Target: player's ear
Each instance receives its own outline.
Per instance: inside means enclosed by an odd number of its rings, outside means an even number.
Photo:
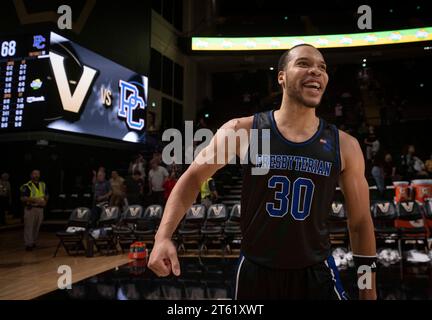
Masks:
[[[285,88],[285,72],[283,71],[279,71],[278,74],[278,81],[279,85],[283,87],[284,90]]]

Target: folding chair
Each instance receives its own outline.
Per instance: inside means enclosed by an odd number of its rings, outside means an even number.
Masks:
[[[392,202],[388,201],[377,201],[372,204],[371,208],[375,229],[375,234],[377,241],[382,240],[387,243],[393,242],[398,243],[399,238],[399,234],[398,230],[395,226],[395,220],[397,216],[396,208]]]
[[[87,230],[89,226],[91,214],[91,209],[84,207],[80,207],[73,210],[70,217],[66,227],[66,230],[55,233],[60,240],[53,257],[55,257],[61,245],[64,247],[68,255],[74,255],[81,254],[85,253],[85,247],[83,242],[87,234]]]
[[[371,208],[372,215],[374,224],[376,243],[378,252],[382,249],[386,249],[397,250],[400,258],[402,256],[400,234],[399,236],[399,231],[395,226],[395,220],[397,217],[397,213],[396,209],[394,205],[391,201],[384,200],[382,201],[376,201],[372,203]],[[402,265],[403,264],[399,264],[400,268],[400,273],[403,274]],[[382,263],[385,264],[389,262],[383,261]]]
[[[154,243],[154,237],[156,233],[158,227],[163,213],[163,207],[159,205],[149,205],[146,209],[142,217],[137,220],[137,226],[134,233],[138,241],[142,241],[146,243],[146,245]]]
[[[200,245],[202,236],[201,233],[201,226],[205,219],[206,215],[206,209],[204,205],[196,204],[191,206],[188,210],[177,232],[178,238],[178,252],[186,252],[187,245],[192,244],[198,246]]]
[[[334,201],[331,206],[329,214],[328,223],[330,239],[332,245],[343,245],[349,248],[349,241],[347,223],[347,217],[345,207],[343,203],[338,201]]]
[[[108,254],[117,253],[117,243],[116,238],[113,232],[113,228],[119,220],[120,216],[120,212],[118,207],[114,206],[107,207],[103,207],[101,213],[100,218],[97,224],[99,228],[91,230],[90,235],[94,239],[94,243],[99,252]]]
[[[240,222],[241,212],[241,204],[237,203],[231,209],[229,217],[225,224],[224,230],[226,247],[225,246],[226,253],[232,253],[233,246],[234,247],[239,250],[240,248],[242,237]]]
[[[129,250],[131,244],[137,240],[134,232],[138,221],[143,215],[143,210],[142,206],[138,205],[129,205],[125,210],[121,219],[119,223],[113,230],[114,235],[117,237],[120,246],[123,253],[125,250]]]
[[[417,202],[413,201],[403,201],[397,204],[396,203],[397,218],[395,222],[395,227],[399,230],[401,243],[401,251],[403,251],[403,246],[409,243],[413,243],[415,248],[417,248],[417,244],[422,243],[422,247],[428,252],[428,246],[427,242],[428,234],[427,230],[425,226],[421,208]]]
[[[200,255],[202,252],[207,253],[209,245],[219,245],[222,252],[224,254],[225,241],[224,240],[224,224],[228,217],[228,212],[226,206],[223,204],[212,204],[208,209],[206,218],[202,227],[201,226],[202,242],[200,248]]]

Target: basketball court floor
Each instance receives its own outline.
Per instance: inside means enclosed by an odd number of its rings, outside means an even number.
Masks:
[[[124,300],[160,300],[183,299],[190,300],[213,299],[232,299],[238,260],[235,254],[225,257],[214,255],[200,258],[192,254],[180,257],[182,272],[180,277],[157,278],[146,266],[145,260],[129,260],[127,253],[108,256],[102,256],[98,254],[90,258],[84,256],[70,257],[61,249],[56,258],[52,257],[58,242],[54,232],[46,230],[41,233],[39,246],[33,252],[26,252],[22,246],[21,229],[1,232],[0,237],[0,299],[74,300],[85,299]],[[378,298],[388,300],[417,300],[432,299],[431,263],[409,263],[403,260],[387,267],[380,264],[377,277]],[[356,298],[355,275],[353,268],[347,268],[339,272],[346,291],[351,298]],[[72,269],[72,289],[59,290],[57,283],[60,276],[57,268],[62,265],[70,265]]]

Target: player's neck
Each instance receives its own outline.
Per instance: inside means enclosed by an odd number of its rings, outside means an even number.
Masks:
[[[309,108],[290,101],[282,101],[280,109],[275,111],[275,119],[278,125],[294,128],[298,128],[302,130],[306,130],[316,128],[316,125],[319,120],[316,115],[315,108]]]

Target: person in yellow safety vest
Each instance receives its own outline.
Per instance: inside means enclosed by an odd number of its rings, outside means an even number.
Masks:
[[[20,190],[21,192],[21,200],[24,205],[24,239],[26,251],[32,251],[36,246],[36,241],[38,237],[39,231],[43,218],[44,209],[48,200],[48,191],[45,183],[40,180],[40,170],[33,170],[31,173],[31,180],[21,186]]]
[[[201,199],[201,204],[202,204],[207,208],[215,201],[218,199],[218,194],[216,188],[215,182],[213,178],[208,178],[208,179],[204,181],[201,185],[200,191]]]

